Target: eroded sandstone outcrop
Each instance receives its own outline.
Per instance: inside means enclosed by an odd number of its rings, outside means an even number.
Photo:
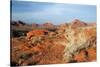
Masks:
[[[63,24],[58,27],[57,30],[53,31],[43,30],[33,30],[27,33],[27,36],[23,37],[16,38],[12,38],[12,51],[11,55],[12,57],[11,59],[12,65],[30,65],[47,64],[56,64],[67,63],[78,62],[82,62],[95,61],[96,59],[96,26],[90,26],[92,25],[87,26],[86,24],[82,23],[78,20],[76,20],[77,22],[78,23],[75,25],[79,24],[76,28],[72,28],[72,25],[68,24]],[[84,26],[81,26],[82,25]]]

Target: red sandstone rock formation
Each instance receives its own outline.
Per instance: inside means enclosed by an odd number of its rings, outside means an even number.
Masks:
[[[69,63],[74,61],[77,62],[78,62],[95,61],[96,59],[96,27],[92,26],[87,26],[86,24],[82,23],[78,20],[74,20],[77,21],[73,23],[72,26],[75,25],[75,27],[79,27],[74,29],[72,28],[69,27],[71,26],[66,27],[66,25],[61,25],[61,28],[58,29],[62,29],[62,28],[66,31],[63,31],[63,33],[58,32],[57,34],[56,31],[51,32],[47,30],[35,30],[28,32],[26,38],[27,36],[27,39],[23,38],[25,39],[19,38],[12,38],[12,49],[11,47],[12,51],[11,55],[12,57],[11,62],[15,64],[16,65],[30,65],[47,64],[54,64]],[[26,40],[29,39],[31,40]],[[32,43],[29,43],[30,42]]]
[[[27,39],[29,39],[33,36],[40,36],[45,35],[49,32],[46,30],[34,30],[27,33]]]

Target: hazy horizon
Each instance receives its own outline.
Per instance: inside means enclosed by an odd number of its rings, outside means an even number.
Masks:
[[[87,22],[96,22],[96,6],[94,5],[86,5],[72,4],[68,4],[54,3],[38,2],[26,1],[28,2],[24,1],[12,1],[12,20],[18,21],[17,20],[25,21],[27,23],[34,23],[32,22],[40,24],[47,22],[52,22],[54,24],[59,24],[72,21],[72,20],[77,19]]]

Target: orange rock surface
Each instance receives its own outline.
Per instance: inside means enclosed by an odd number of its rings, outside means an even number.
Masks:
[[[29,32],[28,32],[26,36],[22,38],[20,37],[15,38],[11,38],[11,44],[12,42],[11,51],[11,61],[12,65],[16,65],[16,66],[20,65],[24,66],[25,65],[32,65],[49,64],[54,64],[69,63],[74,61],[77,62],[82,62],[95,61],[96,59],[96,27],[87,26],[87,27],[85,26],[86,24],[82,22],[82,23],[78,20],[75,20],[74,24],[76,25],[74,26],[79,28],[74,28],[76,29],[70,27],[68,23],[68,25],[64,25],[64,28],[62,25],[61,29],[55,30],[57,31],[51,31],[53,32],[46,30],[33,30]],[[50,24],[46,24],[44,25],[48,25]],[[50,26],[52,26],[51,23]],[[78,24],[80,25],[77,25]],[[81,26],[82,25],[82,28]],[[62,30],[64,31],[61,31]]]
[[[76,54],[74,60],[76,60],[78,62],[86,61],[86,58],[85,51],[82,51],[78,54]]]
[[[29,39],[33,36],[39,36],[44,35],[49,32],[46,30],[34,30],[27,33],[27,38]]]
[[[88,55],[88,60],[91,61],[95,61],[96,59],[96,49],[92,48],[88,48],[90,49],[87,49]]]

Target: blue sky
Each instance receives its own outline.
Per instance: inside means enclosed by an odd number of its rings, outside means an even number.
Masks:
[[[12,1],[12,20],[17,20],[15,21],[20,20],[21,20],[25,22],[32,23],[40,23],[51,22],[55,24],[59,24],[67,22],[69,22],[75,19],[79,19],[83,21],[90,22],[96,22],[96,6],[94,5],[83,5],[73,4],[69,4],[53,3],[38,2],[24,1]]]

